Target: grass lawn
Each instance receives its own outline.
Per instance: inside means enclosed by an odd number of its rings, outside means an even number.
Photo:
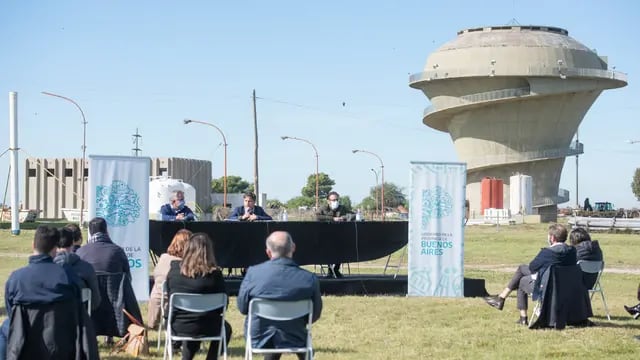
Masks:
[[[325,296],[322,318],[313,327],[313,340],[317,359],[546,359],[640,359],[640,342],[633,337],[640,336],[640,320],[634,320],[624,311],[622,304],[637,304],[635,297],[640,275],[640,234],[591,234],[599,240],[603,249],[607,268],[602,280],[612,319],[607,321],[601,300],[594,298],[593,307],[597,326],[592,328],[568,328],[562,331],[546,330],[529,330],[516,324],[518,313],[515,307],[515,295],[508,299],[504,310],[500,312],[488,306],[479,298],[410,298],[398,296],[354,297]],[[489,293],[498,293],[509,279],[516,265],[530,261],[546,241],[546,224],[493,227],[467,227],[465,237],[465,277],[485,279]],[[18,237],[11,236],[9,230],[0,230],[0,280],[3,284],[12,270],[25,264],[34,231],[25,231]],[[229,351],[231,360],[243,358],[242,316],[238,313],[233,297],[226,317],[234,329]],[[352,273],[380,273],[386,258],[355,265],[351,264]],[[162,352],[155,352],[156,331],[150,331],[151,358],[161,358]],[[102,347],[101,356],[106,359],[128,359],[123,355],[109,355],[109,349]],[[402,252],[392,255],[396,262]],[[146,304],[142,304],[142,310],[146,315]],[[282,359],[295,359],[294,355]],[[205,359],[201,353],[197,359]]]

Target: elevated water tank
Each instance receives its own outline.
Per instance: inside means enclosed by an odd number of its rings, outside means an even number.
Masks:
[[[520,174],[510,176],[510,201],[509,208],[512,214],[529,215],[533,213],[532,203],[533,205],[533,194],[532,190],[533,182],[531,176]]]
[[[172,195],[173,191],[183,191],[186,205],[194,211],[196,208],[196,192],[193,186],[178,179],[174,179],[167,177],[151,177],[151,180],[149,184],[149,213],[151,219],[157,219],[157,215],[161,207],[165,204],[169,203]]]

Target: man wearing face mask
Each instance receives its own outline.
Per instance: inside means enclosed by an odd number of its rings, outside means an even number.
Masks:
[[[552,265],[567,266],[576,264],[577,258],[575,247],[566,244],[567,234],[567,230],[562,224],[554,224],[549,227],[547,241],[549,246],[541,249],[537,256],[533,259],[529,265],[524,264],[519,266],[511,280],[505,289],[498,296],[493,296],[485,297],[485,301],[491,306],[499,310],[503,309],[505,300],[511,291],[517,290],[517,307],[520,311],[520,318],[518,323],[522,325],[528,325],[527,308],[528,295],[534,293],[534,298],[539,295],[540,281],[544,272]]]
[[[355,215],[351,212],[347,210],[345,206],[341,205],[339,201],[339,194],[334,191],[330,191],[327,197],[328,203],[319,209],[316,214],[316,219],[319,221],[334,221],[338,222],[347,221],[353,221]],[[328,265],[328,277],[342,278],[343,276],[339,271],[341,264],[337,262],[334,266]]]
[[[184,192],[179,190],[173,192],[171,198],[171,202],[162,206],[160,211],[163,221],[191,221],[195,220],[195,216],[193,212],[190,208],[185,205],[184,196]]]

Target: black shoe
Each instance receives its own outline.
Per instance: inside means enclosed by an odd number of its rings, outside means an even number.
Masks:
[[[338,269],[334,269],[333,272],[336,278],[342,278],[344,277]]]
[[[625,305],[624,306],[625,310],[631,315],[635,318],[637,319],[640,314],[640,304],[637,305],[632,307],[629,307]]]
[[[529,325],[527,317],[523,317],[521,316],[517,322],[517,324],[527,326]]]
[[[495,308],[499,310],[502,310],[504,306],[505,299],[498,296],[488,296],[483,298],[486,302],[486,303]]]

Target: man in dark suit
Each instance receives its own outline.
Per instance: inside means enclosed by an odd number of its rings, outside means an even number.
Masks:
[[[316,221],[333,221],[338,222],[347,221],[351,221],[355,220],[353,212],[349,211],[344,205],[340,204],[339,195],[336,191],[330,191],[327,196],[327,204],[316,211]],[[340,271],[341,263],[332,264],[327,265],[328,271],[327,278],[342,278],[343,276]]]
[[[519,266],[511,280],[505,288],[499,295],[486,297],[485,300],[489,305],[499,310],[503,309],[505,300],[511,291],[517,290],[517,307],[520,311],[520,318],[518,322],[523,325],[528,325],[527,308],[528,295],[533,293],[533,299],[538,298],[540,290],[540,281],[544,272],[552,265],[566,266],[571,265],[575,265],[577,260],[575,248],[566,244],[567,234],[567,230],[562,224],[554,224],[549,227],[547,239],[549,246],[541,250],[529,265],[524,264]]]
[[[243,196],[244,205],[239,207],[235,208],[233,212],[228,219],[233,220],[245,221],[268,220],[272,220],[272,217],[267,214],[262,207],[256,205],[256,195],[251,192],[245,192]]]
[[[313,311],[312,318],[314,322],[320,318],[322,307],[322,302],[318,279],[314,274],[299,267],[292,258],[296,248],[289,233],[277,230],[266,239],[266,252],[270,260],[249,268],[240,286],[237,301],[238,308],[245,316],[248,312],[249,302],[254,298],[258,298],[274,300],[293,301],[309,299],[313,300]],[[307,319],[306,317],[285,322],[275,322],[265,319],[254,317],[252,321],[252,334],[244,334],[251,337],[252,346],[258,348],[305,347],[307,334],[306,329]],[[275,360],[280,359],[281,354],[265,355],[265,359]],[[298,359],[304,359],[304,354],[298,354]]]
[[[161,216],[161,220],[166,221],[191,221],[195,220],[195,216],[193,212],[190,208],[185,205],[184,196],[184,192],[179,190],[173,192],[171,198],[171,202],[162,206],[160,210]]]

